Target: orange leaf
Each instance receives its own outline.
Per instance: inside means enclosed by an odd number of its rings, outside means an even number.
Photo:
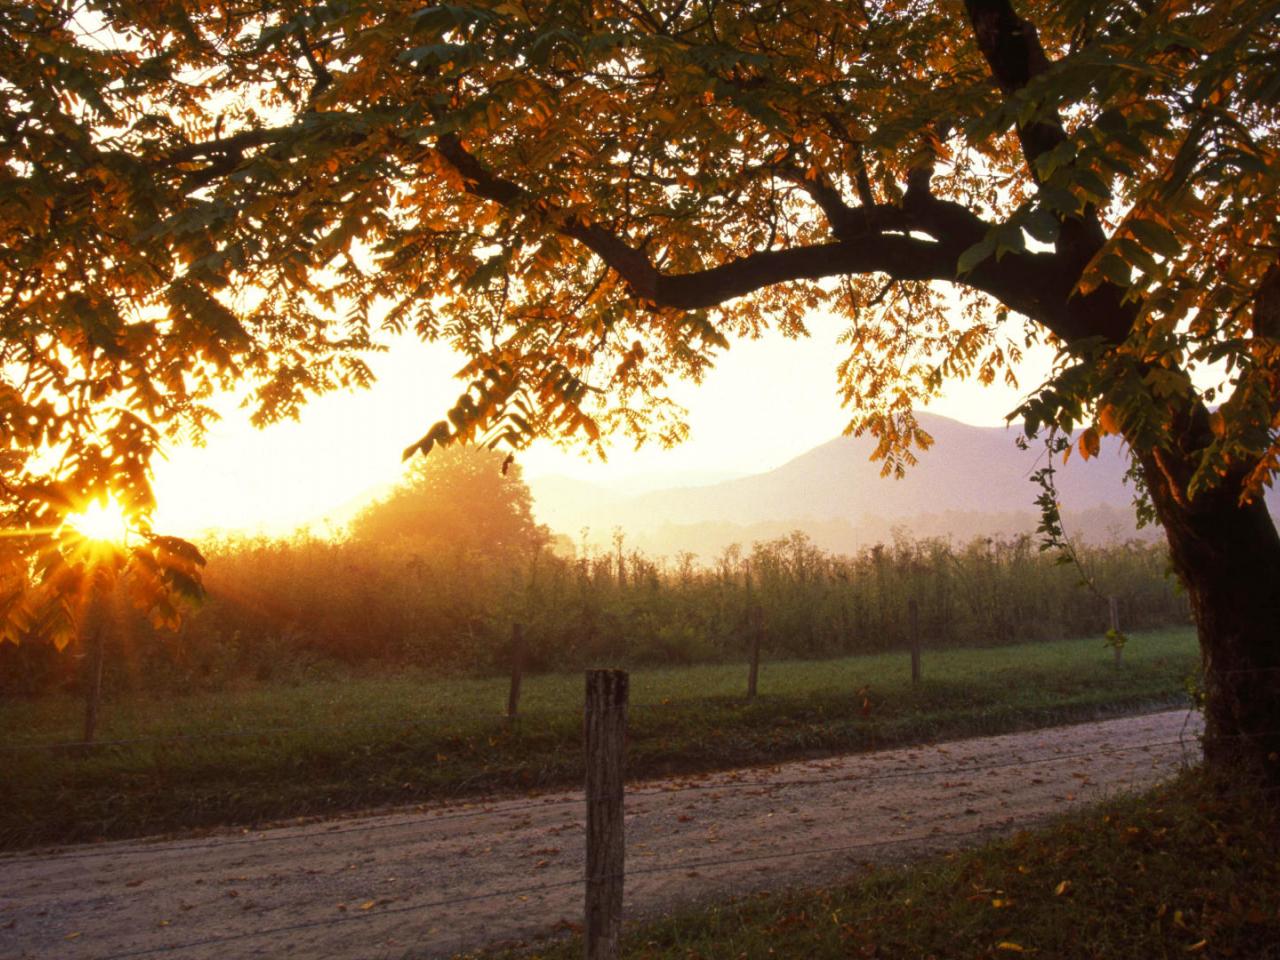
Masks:
[[[1099,425],[1104,435],[1119,435],[1121,431],[1119,418],[1117,409],[1114,405],[1108,404],[1098,410],[1098,417]]]
[[[1092,457],[1097,457],[1100,451],[1100,442],[1099,435],[1096,429],[1090,427],[1081,433],[1078,443],[1078,448],[1081,454],[1086,460]]]

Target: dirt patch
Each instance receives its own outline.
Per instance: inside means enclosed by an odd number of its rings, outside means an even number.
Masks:
[[[582,913],[583,802],[580,790],[495,802],[473,802],[190,840],[115,843],[0,857],[0,957],[78,960],[297,956],[314,958],[431,957],[573,930]],[[630,918],[657,915],[673,907],[758,890],[835,880],[865,862],[898,860],[972,843],[1107,796],[1152,785],[1199,759],[1198,718],[1177,711],[951,743],[630,784],[626,800],[627,856],[626,912]]]

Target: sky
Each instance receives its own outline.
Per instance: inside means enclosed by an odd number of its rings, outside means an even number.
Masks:
[[[401,452],[454,404],[463,384],[452,377],[463,361],[444,344],[424,344],[408,336],[388,341],[389,350],[370,359],[378,381],[369,389],[328,394],[309,403],[299,419],[258,430],[248,424],[248,414],[225,397],[223,419],[210,430],[202,447],[172,446],[156,467],[157,531],[196,538],[215,530],[280,536],[306,525],[319,535],[336,533],[359,505],[385,492],[402,474]],[[769,470],[841,434],[848,419],[837,398],[835,369],[842,352],[836,344],[838,321],[818,316],[810,319],[811,337],[796,341],[772,333],[757,341],[736,341],[700,385],[678,384],[673,397],[687,408],[691,437],[673,450],[651,445],[635,452],[626,439],[612,445],[607,463],[541,441],[518,457],[528,479],[558,474],[631,491],[714,480]],[[927,408],[932,412],[977,425],[999,425],[1020,399],[1018,390],[967,383],[951,383],[944,397]],[[1023,391],[1039,383],[1048,371],[1050,356],[1044,350],[1034,355],[1021,373]]]

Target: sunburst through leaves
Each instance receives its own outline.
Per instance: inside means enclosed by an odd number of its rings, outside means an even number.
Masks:
[[[124,546],[130,531],[129,519],[124,510],[116,501],[110,498],[93,502],[80,512],[67,517],[65,524],[86,539],[104,544]]]

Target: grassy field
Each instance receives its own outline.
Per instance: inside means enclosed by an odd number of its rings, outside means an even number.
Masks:
[[[1233,957],[1260,960],[1280,957],[1280,826],[1249,791],[1215,792],[1194,773],[1149,794],[1114,801],[1007,840],[902,866],[872,866],[840,886],[757,896],[624,931],[621,955],[630,960],[714,960],[718,958],[806,957],[815,960],[947,958],[951,960],[1029,956],[1067,960],[1109,958]],[[581,956],[581,942],[569,940],[518,954],[524,960],[567,960]]]
[[[1,756],[7,774],[0,783],[0,848],[133,836],[425,801],[490,791],[577,783],[580,779],[581,674],[526,677],[520,721],[505,721],[506,681],[498,679],[441,681],[410,673],[294,686],[264,686],[223,694],[152,700],[108,701],[97,748],[45,747],[74,740],[83,706],[75,700],[51,698],[0,704]],[[758,699],[744,700],[745,667],[716,665],[633,672],[628,769],[632,777],[721,768],[798,757],[1013,730],[1181,702],[1186,680],[1197,660],[1194,634],[1184,629],[1132,636],[1119,670],[1100,638],[925,654],[923,683],[912,688],[906,654],[762,664]]]

